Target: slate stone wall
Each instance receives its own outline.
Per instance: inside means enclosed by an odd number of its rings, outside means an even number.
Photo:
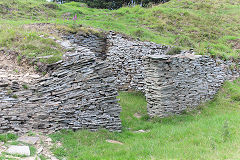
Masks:
[[[126,36],[111,31],[110,33],[105,33],[105,37],[100,37],[96,35],[89,35],[82,33],[73,34],[61,37],[70,41],[73,46],[83,46],[89,48],[98,58],[105,59],[111,64],[112,70],[116,79],[116,85],[119,90],[133,90],[140,91],[144,92],[144,76],[143,69],[144,71],[142,57],[149,55],[164,54],[171,48],[168,46],[162,45],[150,42],[144,42],[132,39]]]
[[[146,97],[148,104],[148,112],[151,117],[157,116],[164,117],[175,114],[180,114],[189,109],[194,109],[200,104],[212,98],[217,92],[225,80],[232,79],[239,76],[239,71],[237,70],[236,63],[231,61],[224,61],[206,56],[198,56],[185,52],[181,52],[185,54],[171,56],[165,54],[170,50],[169,46],[160,45],[148,42],[141,42],[113,32],[109,32],[105,38],[94,35],[87,35],[79,34],[64,36],[63,38],[67,39],[72,43],[70,47],[75,49],[76,53],[67,52],[62,61],[55,64],[49,76],[41,79],[36,84],[30,85],[28,90],[17,82],[9,81],[0,81],[0,133],[11,131],[22,133],[32,130],[39,130],[43,132],[53,132],[62,129],[80,129],[85,128],[95,131],[101,128],[105,128],[111,131],[121,131],[121,126],[120,113],[121,109],[116,98],[117,94],[117,90],[135,90],[145,92]]]
[[[63,60],[57,69],[46,78],[40,79],[38,83],[32,86],[29,86],[29,89],[24,89],[16,82],[0,82],[0,133],[11,131],[22,133],[32,130],[39,130],[43,132],[51,132],[63,129],[80,129],[84,128],[96,131],[100,128],[104,128],[113,131],[121,131],[121,122],[119,117],[121,109],[116,98],[118,93],[114,83],[115,79],[107,62],[96,59],[95,54],[88,49],[81,47],[74,53],[76,54],[66,55],[66,59]]]
[[[176,55],[172,56],[166,55],[149,55],[144,58],[145,76],[146,74],[145,81],[146,88],[145,93],[148,104],[148,114],[152,117],[156,116],[161,117],[166,117],[175,114],[180,114],[184,111],[191,110],[195,108],[202,103],[210,99],[215,95],[222,85],[225,80],[229,80],[239,76],[239,72],[238,69],[233,67],[236,63],[229,61],[215,60],[208,56],[204,56],[188,54],[183,55]]]
[[[89,49],[94,53],[95,53],[96,56],[101,58],[103,59],[107,58],[105,57],[106,49],[106,37],[104,36],[98,36],[93,34],[89,34],[81,32],[78,32],[80,33],[66,35],[61,38],[71,41],[69,42],[75,45],[74,47],[80,46],[85,47]]]
[[[112,66],[112,69],[114,74],[117,79],[116,84],[119,90],[131,90],[144,91],[144,75],[143,70],[144,70],[142,58],[143,57],[147,55],[158,55],[166,53],[170,48],[169,46],[162,45],[149,42],[143,42],[131,39],[123,35],[114,33],[115,32],[110,32],[107,36],[107,51],[106,53],[107,59]]]

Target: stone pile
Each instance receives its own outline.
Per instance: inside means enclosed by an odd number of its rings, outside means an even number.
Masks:
[[[215,95],[222,85],[225,80],[229,80],[239,76],[239,71],[230,67],[234,63],[230,61],[215,60],[208,56],[204,56],[188,54],[182,55],[181,54],[172,56],[168,55],[152,55],[146,56],[144,60],[145,74],[146,75],[145,80],[146,89],[145,91],[146,97],[148,104],[148,114],[152,117],[156,116],[161,117],[166,117],[175,114],[179,114],[187,110],[191,110],[195,108],[200,104],[210,99]]]
[[[121,131],[121,122],[119,117],[121,109],[116,98],[118,93],[115,87],[115,79],[112,74],[110,66],[106,62],[98,60],[93,52],[83,47],[79,47],[75,53],[67,55],[56,70],[51,73],[48,77],[40,79],[36,84],[24,90],[22,89],[12,91],[9,87],[12,85],[0,85],[0,132],[14,131],[22,133],[28,130],[40,130],[43,132],[50,132],[62,129],[80,129],[85,128],[95,131],[100,128],[105,128],[111,131]]]
[[[59,141],[53,142],[52,139],[39,133],[31,133],[35,136],[23,135],[15,140],[14,139],[4,142],[0,142],[0,155],[1,159],[28,160],[39,160],[43,159],[52,160],[58,160],[53,154],[50,149],[54,146],[55,147],[61,147],[62,145]],[[66,158],[61,158],[64,159]]]

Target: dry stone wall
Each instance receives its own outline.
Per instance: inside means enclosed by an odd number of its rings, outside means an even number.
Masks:
[[[61,37],[67,40],[74,46],[83,46],[89,48],[93,52],[94,52],[97,57],[102,59],[106,59],[111,66],[113,72],[116,79],[116,85],[119,90],[135,90],[144,92],[144,75],[143,70],[144,70],[142,58],[147,55],[157,55],[164,54],[171,48],[168,46],[162,45],[150,42],[143,42],[129,38],[129,37],[111,31],[110,33],[105,33],[105,37],[100,37],[96,35],[90,35],[82,33],[78,33],[65,36]]]
[[[81,32],[79,32],[79,33],[62,36],[62,38],[68,40],[73,46],[74,47],[80,46],[85,47],[89,49],[94,53],[95,53],[96,56],[101,58],[103,59],[107,58],[105,57],[106,47],[106,39],[103,35],[102,37],[92,34],[89,34]]]
[[[127,37],[120,34],[117,34],[113,32],[110,32],[107,36],[107,50],[106,55],[107,59],[112,66],[112,69],[114,74],[117,79],[116,84],[119,90],[131,90],[144,91],[144,72],[143,74],[144,68],[142,58],[143,57],[147,55],[159,55],[164,54],[171,48],[168,46],[162,45],[149,42],[143,42],[135,40],[128,38]]]
[[[105,38],[94,35],[75,34],[73,35],[63,36],[64,41],[58,41],[69,51],[63,56],[63,60],[53,65],[49,76],[38,80],[34,85],[30,85],[28,89],[15,81],[5,81],[0,79],[0,133],[11,131],[22,133],[31,130],[40,130],[43,132],[51,132],[63,129],[80,129],[84,128],[96,131],[100,128],[105,128],[111,131],[121,131],[121,121],[119,116],[121,109],[116,98],[117,94],[117,90],[135,90],[145,92],[146,97],[148,104],[148,112],[151,117],[157,116],[164,117],[175,114],[179,114],[189,109],[193,109],[203,102],[212,98],[217,92],[225,80],[232,79],[239,76],[238,70],[234,69],[235,63],[230,61],[224,61],[206,56],[199,56],[183,52],[179,55],[165,55],[171,47],[148,42],[141,42],[113,32],[109,32]],[[77,51],[72,54],[73,50]]]
[[[62,129],[80,129],[84,128],[96,131],[100,128],[104,128],[113,131],[121,131],[121,122],[119,117],[121,109],[116,98],[118,93],[115,87],[115,78],[112,73],[108,63],[96,59],[95,54],[88,49],[83,47],[79,47],[74,54],[66,55],[66,58],[60,63],[59,67],[46,78],[42,78],[34,85],[24,89],[16,82],[0,81],[0,133],[11,131],[22,133],[31,130],[39,130],[43,132],[50,132]]]
[[[145,92],[148,105],[148,114],[152,117],[156,116],[161,117],[166,117],[175,114],[180,114],[184,111],[194,109],[200,104],[210,99],[215,95],[222,85],[225,80],[229,80],[239,76],[239,71],[236,69],[232,69],[235,63],[230,61],[215,60],[208,56],[204,56],[189,54],[176,55],[172,56],[166,55],[149,55],[144,58],[145,76],[146,74],[145,80],[146,88]]]

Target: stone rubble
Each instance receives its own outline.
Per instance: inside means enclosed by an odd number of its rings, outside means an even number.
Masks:
[[[25,156],[30,156],[30,150],[29,146],[20,146],[12,145],[14,146],[10,146],[6,151],[6,153],[11,154],[15,154]]]
[[[151,131],[149,130],[136,130],[138,131],[134,131],[134,133],[147,133]]]
[[[136,112],[133,116],[137,118],[138,119],[140,119],[142,117],[141,114],[137,113]]]
[[[45,136],[41,134],[35,134],[37,135],[33,136],[24,135],[16,140],[17,141],[11,141],[4,143],[0,143],[0,155],[2,154],[2,157],[6,158],[7,159],[11,159],[30,160],[40,160],[40,158],[39,158],[41,155],[45,157],[48,160],[58,160],[50,151],[52,147],[56,145],[58,147],[62,146],[61,145],[60,142],[57,142],[56,144],[52,142],[51,138]],[[36,149],[35,155],[34,153],[30,151],[30,147],[28,146],[30,146]],[[17,145],[9,145],[14,142],[19,144]],[[6,153],[8,154],[3,154],[1,153]],[[23,156],[25,157],[20,157]]]
[[[67,39],[63,42],[65,42],[65,44],[61,43],[61,45],[66,46],[69,48],[75,48],[79,46],[81,46],[87,48],[92,52],[95,53],[95,56],[100,58],[103,59],[105,58],[106,46],[106,38],[104,37],[97,36],[93,34],[89,34],[81,32],[77,32],[79,33],[73,34],[64,35],[63,34],[62,39]],[[73,46],[66,45],[67,42],[68,42]]]
[[[13,62],[15,61],[14,55],[12,55],[5,53],[2,51],[0,51],[0,83],[0,87],[5,87],[11,83],[13,82],[17,82],[21,84],[25,84],[32,83],[36,82],[36,79],[40,77],[34,70],[34,68],[23,64],[20,66],[17,62]],[[3,83],[4,80],[5,83]]]
[[[36,144],[37,141],[39,141],[39,137],[31,136],[22,136],[18,138],[17,141],[27,143],[32,145]]]
[[[109,139],[105,141],[109,143],[110,143],[123,145],[123,143],[115,140],[111,140]]]

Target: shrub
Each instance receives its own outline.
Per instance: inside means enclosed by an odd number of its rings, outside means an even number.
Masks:
[[[137,5],[139,4],[144,7],[148,7],[150,5],[148,4],[160,3],[164,3],[170,1],[168,0],[67,0],[66,2],[74,1],[78,2],[82,2],[86,3],[89,7],[95,8],[110,9],[116,9],[120,8],[124,5]],[[57,1],[61,1],[63,0],[59,0]]]

